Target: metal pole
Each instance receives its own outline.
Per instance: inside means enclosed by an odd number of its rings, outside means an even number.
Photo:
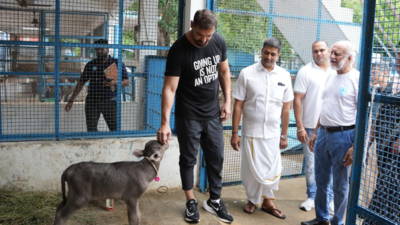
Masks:
[[[270,0],[269,12],[271,16],[267,17],[269,18],[268,33],[268,37],[272,37],[273,24],[274,12],[274,0]]]
[[[374,26],[375,10],[376,0],[369,0],[364,3],[363,25],[362,32],[361,56],[360,71],[360,76],[358,100],[357,113],[356,135],[355,140],[355,149],[352,170],[352,174],[350,182],[350,186],[349,203],[347,209],[346,224],[351,225],[356,223],[356,219],[357,213],[362,170],[363,164],[363,151],[364,135],[366,124],[367,109],[370,98],[368,89],[370,77],[370,68],[373,49]]]
[[[60,47],[59,42],[60,42],[59,38],[60,24],[60,0],[56,0],[55,13],[55,95],[54,99],[55,99],[54,103],[55,109],[54,114],[55,112],[55,134],[57,139],[58,139],[60,135],[59,124],[59,116],[60,118],[59,111],[59,65]]]
[[[318,9],[318,16],[317,29],[317,33],[316,40],[320,40],[320,36],[321,24],[322,13],[322,9],[323,3],[322,5],[322,0],[319,0]]]
[[[123,26],[123,20],[124,4],[124,0],[120,0],[119,3],[119,10],[118,39],[118,73],[117,88],[118,86],[117,93],[117,131],[121,131],[121,106],[122,108],[121,99],[121,91],[123,87],[122,86],[122,65],[123,61],[122,52],[123,51],[122,46]]]
[[[213,0],[207,0],[206,4],[206,8],[209,10],[214,11],[214,9],[215,1]]]

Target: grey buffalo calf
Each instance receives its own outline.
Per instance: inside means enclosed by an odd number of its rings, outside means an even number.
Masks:
[[[157,141],[153,140],[146,143],[144,150],[135,150],[133,154],[138,157],[144,157],[141,161],[137,162],[96,163],[94,162],[83,162],[71,165],[62,173],[61,181],[63,200],[58,206],[55,217],[55,225],[63,225],[72,214],[88,202],[93,200],[116,199],[121,199],[127,202],[129,225],[135,225],[139,223],[140,216],[139,205],[139,199],[148,187],[148,185],[157,175],[160,162],[163,157],[168,145],[163,145]],[[68,195],[66,198],[65,189],[65,181],[68,185]]]

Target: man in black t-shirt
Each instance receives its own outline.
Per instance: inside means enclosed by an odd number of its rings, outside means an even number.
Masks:
[[[88,94],[85,101],[85,110],[87,130],[89,132],[97,132],[97,125],[101,114],[102,114],[110,131],[117,131],[117,83],[113,80],[109,81],[106,77],[104,71],[106,69],[114,63],[118,66],[118,60],[108,55],[110,49],[106,48],[95,48],[97,58],[87,63],[72,95],[65,108],[65,112],[69,112],[72,107],[74,100],[88,80],[89,82]],[[123,62],[122,65],[122,87],[128,86],[130,82],[129,81],[127,71]],[[108,44],[108,41],[104,39],[100,39],[95,42],[95,44]]]
[[[230,82],[230,74],[226,51],[226,43],[220,35],[214,33],[217,25],[217,18],[214,12],[205,9],[197,11],[191,24],[191,30],[177,40],[170,49],[167,59],[162,96],[162,113],[161,124],[156,137],[163,145],[169,141],[171,134],[169,122],[172,105],[176,93],[175,112],[176,129],[180,151],[180,158],[179,162],[182,186],[187,199],[185,217],[186,222],[199,222],[200,218],[197,208],[197,202],[193,193],[193,185],[194,181],[193,170],[197,160],[199,145],[203,148],[205,158],[211,198],[203,203],[204,209],[218,216],[221,221],[229,223],[233,221],[232,217],[227,211],[220,197],[222,185],[221,170],[222,172],[224,146],[222,122],[228,119],[231,113]],[[226,100],[220,109],[219,104],[219,84]]]

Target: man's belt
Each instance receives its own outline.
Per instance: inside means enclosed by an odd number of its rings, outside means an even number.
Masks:
[[[355,125],[347,126],[338,126],[334,127],[322,126],[323,125],[319,126],[326,132],[333,132],[344,131],[348,130],[355,129]]]

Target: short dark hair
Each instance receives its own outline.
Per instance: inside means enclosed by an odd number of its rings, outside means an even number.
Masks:
[[[328,48],[329,48],[329,46],[327,42],[323,40],[317,40],[313,42],[312,46],[315,46],[313,45],[319,42],[325,43]]]
[[[270,37],[265,40],[263,44],[263,48],[267,47],[265,46],[273,47],[278,49],[278,53],[282,52],[281,51],[282,44],[280,40],[274,37]]]
[[[95,41],[94,44],[108,44],[108,40],[106,39],[99,39]]]
[[[207,29],[216,28],[217,26],[218,20],[216,15],[213,11],[205,9],[201,10],[199,10],[195,13],[193,21],[194,25],[194,27],[197,27],[201,29]]]

